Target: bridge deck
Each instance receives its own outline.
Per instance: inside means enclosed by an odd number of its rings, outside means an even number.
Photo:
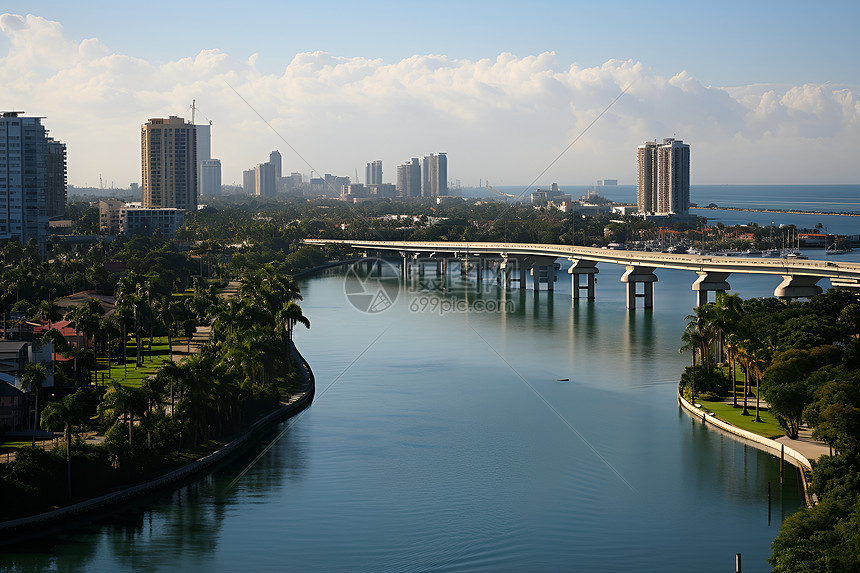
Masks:
[[[511,257],[516,256],[560,257],[631,266],[688,270],[697,272],[746,273],[792,276],[810,276],[833,279],[839,282],[854,283],[860,281],[860,264],[843,262],[800,259],[779,259],[660,253],[639,251],[613,250],[591,247],[550,244],[472,242],[340,240],[336,239],[304,239],[306,244],[347,244],[360,249],[403,252],[414,254],[490,255]]]

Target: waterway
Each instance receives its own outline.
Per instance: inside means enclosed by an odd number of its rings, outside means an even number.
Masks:
[[[562,272],[555,293],[498,289],[494,283],[463,286],[457,273],[442,287],[428,270],[424,283],[411,282],[387,311],[373,314],[356,311],[346,296],[357,284],[340,269],[302,280],[303,308],[313,327],[296,333],[297,344],[314,369],[318,386],[314,405],[282,426],[244,459],[195,484],[116,517],[0,552],[0,569],[11,571],[563,571],[732,571],[735,553],[742,552],[745,572],[766,571],[770,545],[783,519],[803,504],[796,472],[790,470],[780,491],[778,460],[695,421],[678,408],[675,398],[678,376],[690,357],[677,351],[685,317],[695,303],[691,272],[659,270],[653,311],[625,310],[620,267],[601,266],[597,301],[572,303],[568,276]],[[732,276],[732,288],[745,296],[769,296],[780,277]],[[767,483],[773,486],[773,503],[768,514]]]

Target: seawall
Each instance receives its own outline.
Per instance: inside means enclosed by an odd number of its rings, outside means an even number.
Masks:
[[[198,459],[149,482],[132,486],[55,510],[0,523],[0,546],[23,538],[37,537],[50,531],[34,531],[38,529],[49,530],[80,517],[103,512],[111,508],[160,491],[169,491],[190,483],[209,472],[217,465],[241,453],[247,444],[271,427],[301,412],[311,404],[315,393],[315,380],[310,366],[291,341],[291,354],[295,357],[303,371],[304,381],[301,392],[293,396],[290,401],[254,422],[246,431],[213,453]]]
[[[784,453],[785,459],[790,463],[800,469],[801,480],[807,505],[813,505],[816,501],[809,491],[806,472],[812,472],[812,465],[807,458],[795,450],[780,443],[728,423],[713,416],[689,403],[681,394],[679,389],[677,395],[679,405],[692,416],[712,425],[732,435],[743,439],[755,447],[776,457],[780,457],[780,452]]]

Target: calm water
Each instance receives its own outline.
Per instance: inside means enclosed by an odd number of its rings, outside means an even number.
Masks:
[[[691,201],[701,206],[713,203],[721,207],[730,207],[756,209],[790,209],[821,212],[850,213],[860,213],[860,183],[847,185],[691,185]],[[636,203],[636,185],[618,185],[599,188],[598,192],[612,201],[632,203]],[[577,199],[595,188],[581,185],[562,185],[561,190]],[[497,189],[510,194],[519,195],[525,190],[525,186],[504,186]],[[486,190],[472,190],[471,193],[481,196],[492,196]],[[524,198],[536,188],[549,189],[549,184],[530,187]]]
[[[248,458],[139,511],[0,554],[5,569],[23,571],[260,571],[732,571],[735,553],[743,552],[745,572],[770,570],[765,561],[782,519],[802,504],[795,471],[790,471],[780,499],[778,460],[697,423],[679,410],[674,397],[678,376],[690,357],[677,351],[684,318],[694,304],[693,273],[659,270],[654,312],[625,310],[620,268],[604,264],[598,279],[598,302],[571,304],[568,275],[562,273],[555,293],[504,291],[486,283],[483,293],[452,280],[443,290],[425,283],[426,291],[403,292],[389,311],[372,315],[358,312],[346,301],[342,271],[302,281],[303,307],[313,326],[297,334],[297,344],[313,367],[318,381],[317,401],[305,412],[282,426]],[[514,304],[511,312],[411,312],[410,307],[436,296],[475,309],[477,301]],[[780,278],[737,276],[731,286],[745,296],[769,295]],[[768,524],[767,483],[774,483],[774,503]]]

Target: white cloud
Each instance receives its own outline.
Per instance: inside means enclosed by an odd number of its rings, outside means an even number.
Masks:
[[[635,147],[645,140],[676,135],[692,145],[694,183],[797,183],[858,182],[860,173],[854,158],[860,141],[860,87],[813,84],[793,86],[756,85],[721,88],[706,86],[683,70],[670,78],[652,74],[642,62],[610,60],[598,67],[561,66],[552,52],[524,58],[505,53],[476,61],[452,59],[444,55],[417,55],[395,62],[317,52],[296,54],[280,74],[263,74],[256,68],[256,55],[241,60],[215,49],[204,49],[194,56],[158,63],[111,52],[95,38],[77,42],[66,39],[61,25],[37,16],[0,15],[0,29],[9,41],[10,51],[0,58],[0,100],[41,117],[56,137],[68,145],[70,183],[95,185],[100,175],[122,187],[139,178],[139,126],[149,118],[189,114],[191,99],[196,99],[203,120],[213,120],[213,153],[222,159],[225,182],[241,180],[241,170],[266,159],[271,149],[282,149],[285,171],[309,170],[229,87],[233,87],[319,171],[349,175],[369,161],[382,158],[386,180],[394,180],[395,167],[409,158],[439,151],[449,152],[449,176],[476,184],[479,177],[497,184],[529,183],[626,88],[626,92],[539,182],[585,183],[606,177],[635,182]]]

